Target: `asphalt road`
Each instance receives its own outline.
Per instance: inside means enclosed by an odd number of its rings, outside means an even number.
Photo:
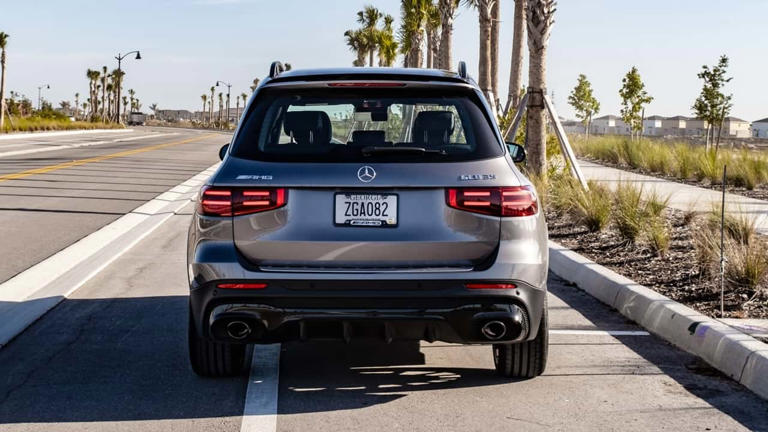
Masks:
[[[280,347],[278,392],[262,393],[276,403],[276,431],[386,431],[635,430],[756,430],[768,431],[768,403],[731,381],[698,364],[694,358],[649,335],[614,335],[604,331],[638,332],[642,330],[577,289],[551,275],[549,304],[552,329],[549,364],[544,376],[529,380],[508,381],[493,374],[490,347],[421,343],[358,342],[350,344],[324,342],[290,343]],[[191,203],[86,283],[0,351],[0,431],[136,430],[141,431],[240,431],[247,394],[259,394],[261,381],[249,382],[248,378],[200,379],[189,368],[186,350],[186,282],[184,250]],[[144,199],[214,163],[220,136],[140,153],[135,161],[110,160],[128,165],[119,182],[143,189],[145,180],[163,184],[134,193]],[[134,207],[140,202],[80,201],[76,206],[60,195],[55,198],[24,196],[44,211],[47,207],[82,210],[86,204],[105,206],[113,214]],[[32,254],[37,241],[9,231],[2,236],[15,238],[17,250]],[[80,173],[82,181],[98,181],[109,197],[115,189],[105,184],[110,174]],[[65,195],[90,193],[75,175],[67,178]],[[0,218],[0,227],[38,213],[29,212]],[[61,226],[40,225],[33,233],[60,231]],[[90,164],[49,173],[61,177]],[[179,170],[175,180],[163,176],[166,167]],[[183,139],[186,135],[160,138],[162,142]],[[81,220],[76,216],[69,222],[77,226]],[[45,194],[37,188],[24,193]],[[277,365],[255,364],[252,369]],[[35,181],[37,173],[24,179]]]
[[[0,283],[107,224],[218,161],[218,148],[229,140],[228,135],[178,129],[134,128],[134,132],[34,137],[0,141],[0,257]]]

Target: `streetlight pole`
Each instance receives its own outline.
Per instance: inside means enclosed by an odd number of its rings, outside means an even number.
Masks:
[[[120,116],[121,97],[121,93],[122,81],[123,77],[121,67],[121,61],[129,55],[135,53],[136,55],[135,60],[141,60],[140,51],[136,50],[137,51],[132,51],[122,55],[119,53],[115,58],[118,62],[118,81],[117,90],[116,107],[117,119],[118,123],[122,123]]]
[[[40,111],[42,107],[41,103],[42,101],[41,94],[42,96],[42,89],[50,89],[50,85],[48,84],[44,84],[42,85],[37,87],[38,91],[38,111]]]
[[[227,86],[228,90],[227,95],[226,114],[226,118],[227,128],[229,125],[230,103],[230,95],[231,87],[232,85],[223,81],[217,81],[216,84],[217,88],[220,84]]]

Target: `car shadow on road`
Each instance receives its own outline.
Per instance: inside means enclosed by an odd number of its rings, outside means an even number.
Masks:
[[[418,342],[393,342],[388,344],[382,341],[360,340],[349,343],[330,341],[295,342],[284,344],[280,370],[287,371],[280,376],[279,414],[289,414],[352,409],[390,402],[401,398],[414,391],[428,391],[507,384],[511,381],[496,375],[492,369],[480,368],[425,366],[425,357]]]

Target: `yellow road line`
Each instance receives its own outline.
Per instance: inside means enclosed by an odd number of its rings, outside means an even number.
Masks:
[[[115,158],[123,157],[168,147],[202,140],[216,135],[214,134],[208,134],[203,136],[141,148],[124,151],[106,155],[83,159],[75,160],[54,165],[22,171],[20,172],[0,175],[0,182],[9,180],[18,179],[37,174],[42,174],[62,169],[83,165],[89,163],[102,161]]]

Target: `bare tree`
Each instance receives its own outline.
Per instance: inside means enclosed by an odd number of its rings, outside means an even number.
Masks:
[[[508,97],[504,113],[506,116],[510,109],[515,110],[520,102],[520,91],[522,87],[523,61],[525,40],[526,10],[527,0],[515,0],[513,40],[511,64],[508,94]]]
[[[527,131],[526,135],[529,158],[528,167],[533,173],[540,176],[546,174],[546,114],[544,100],[546,93],[546,62],[547,48],[554,20],[556,2],[552,0],[529,0],[527,6],[527,20],[529,59],[529,98],[527,117]]]

